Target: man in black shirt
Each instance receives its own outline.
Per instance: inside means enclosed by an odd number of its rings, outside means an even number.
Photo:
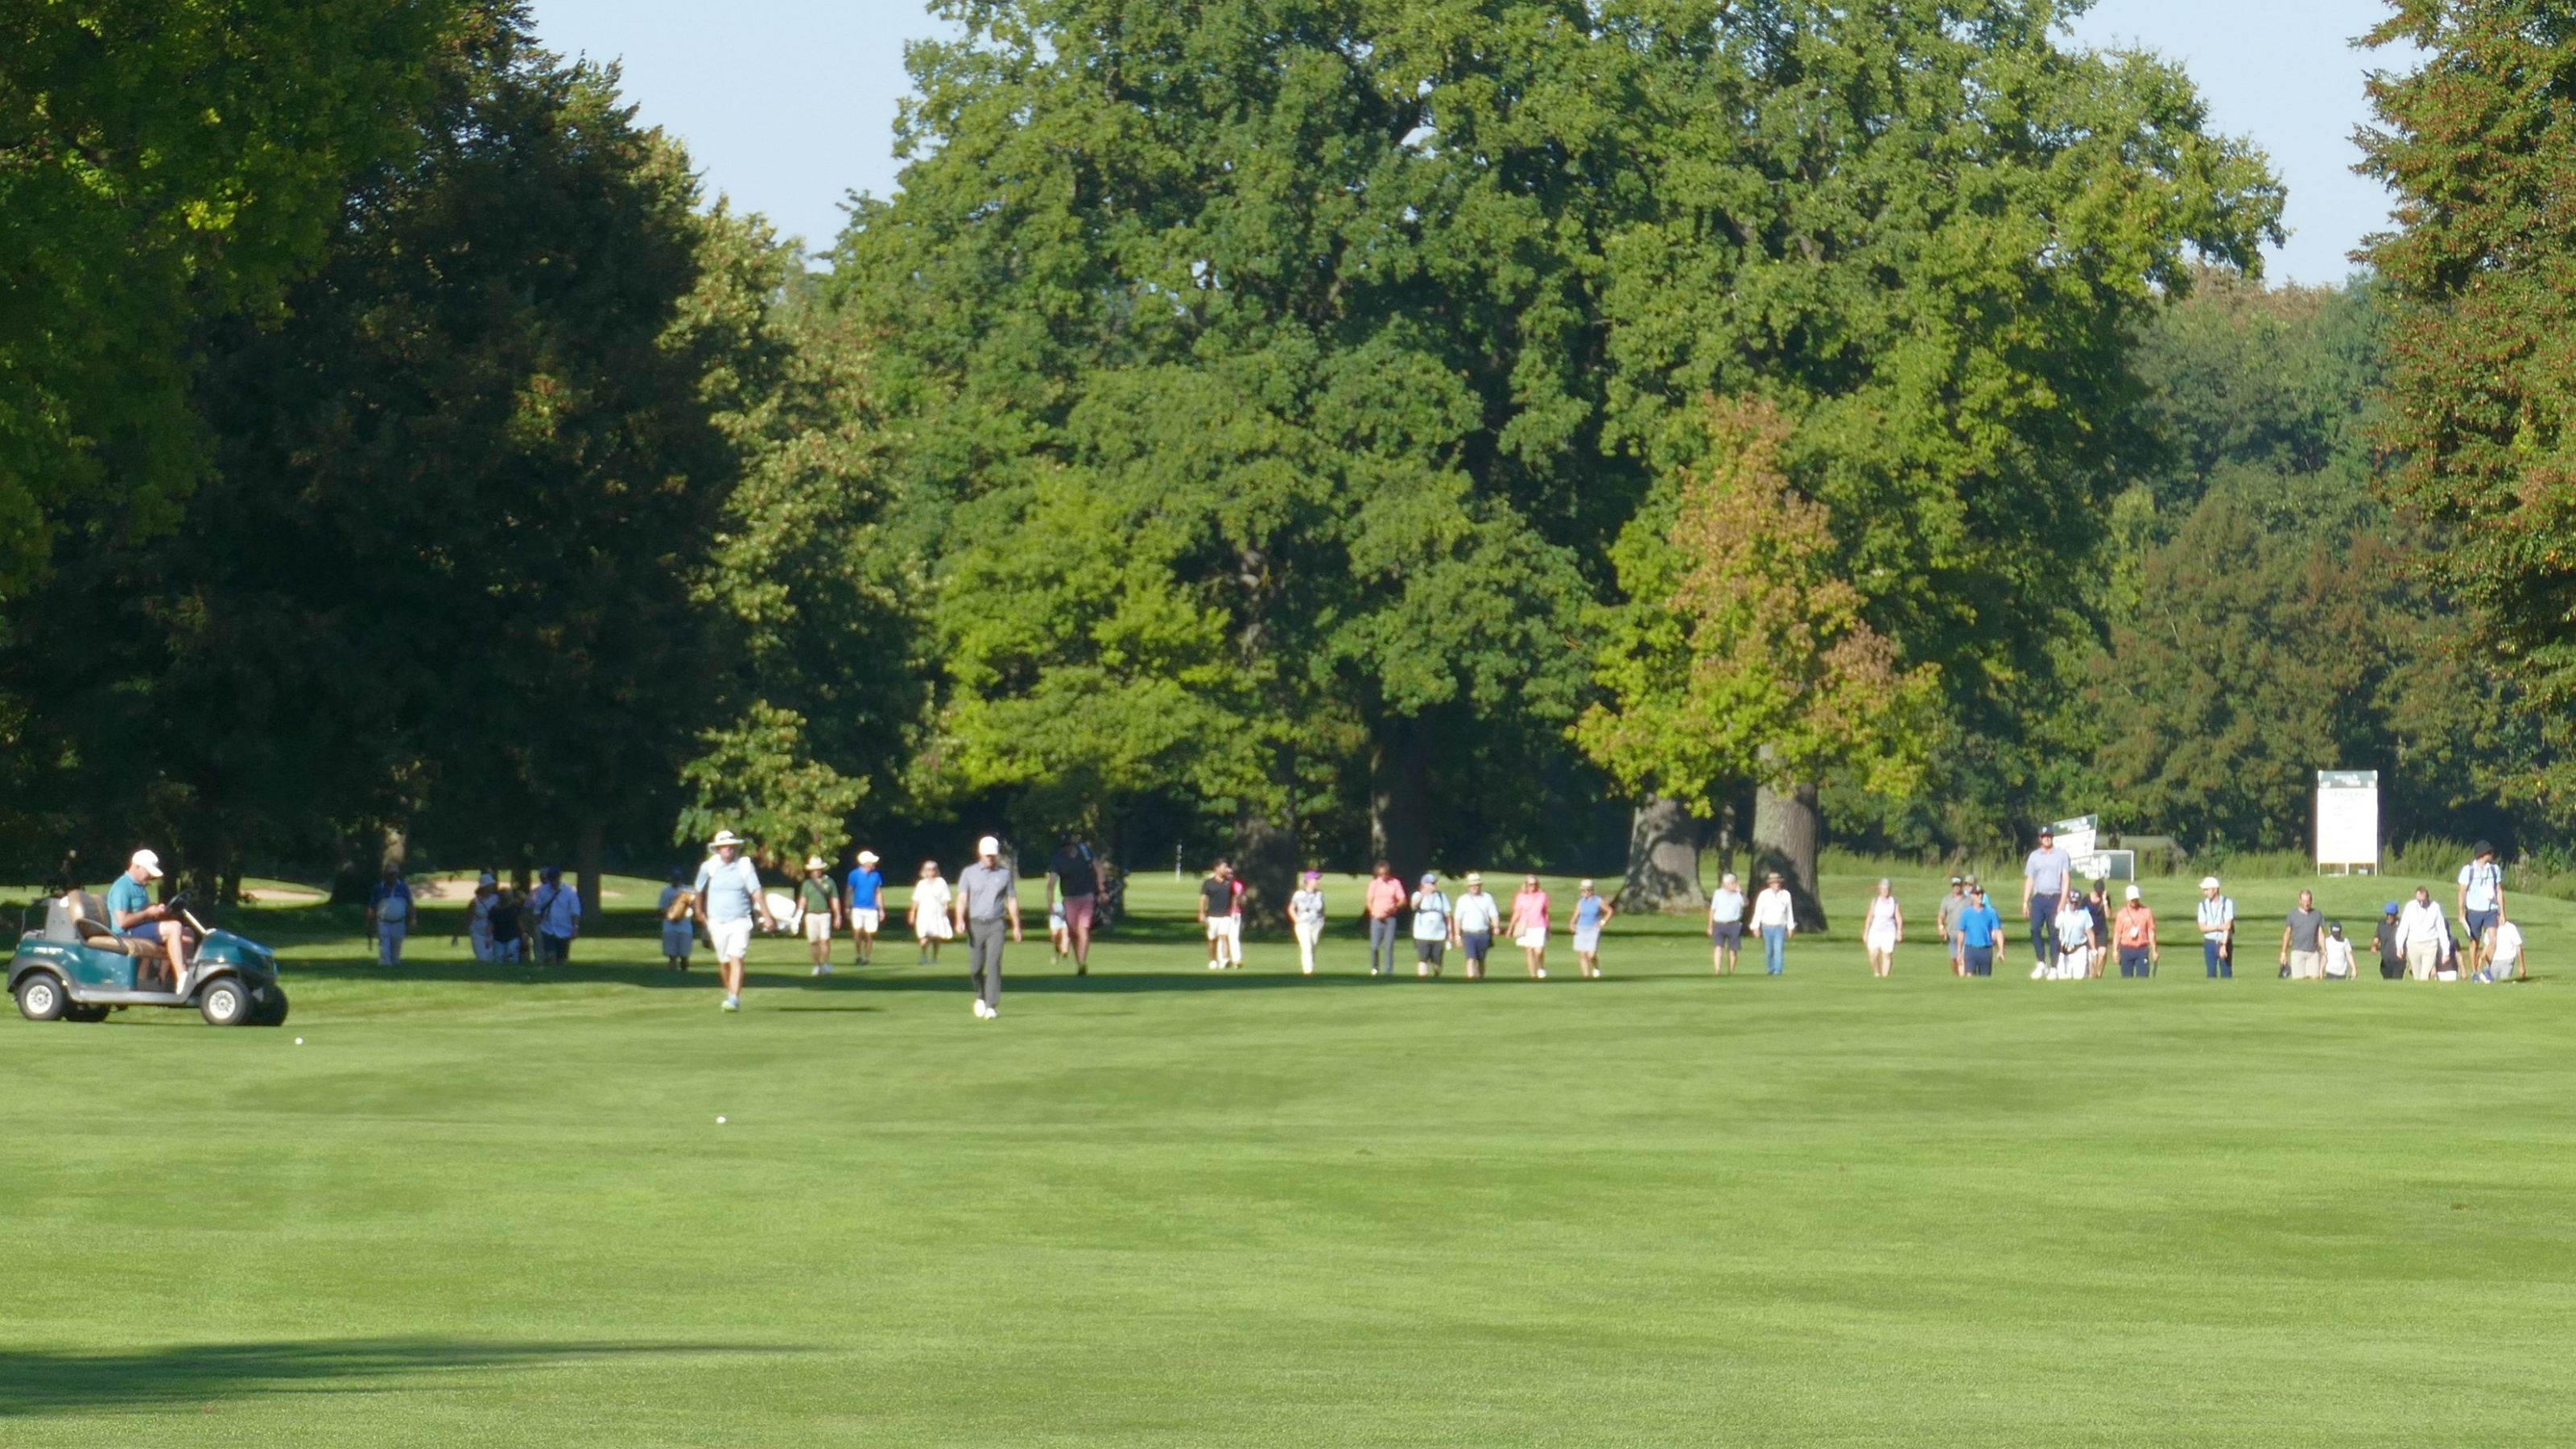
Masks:
[[[1095,904],[1100,885],[1097,860],[1079,832],[1066,831],[1048,864],[1052,911],[1060,906],[1079,975],[1087,975],[1088,950],[1094,922]]]
[[[1209,970],[1220,970],[1241,964],[1239,897],[1230,861],[1220,859],[1201,885],[1197,916],[1205,928],[1209,946]]]

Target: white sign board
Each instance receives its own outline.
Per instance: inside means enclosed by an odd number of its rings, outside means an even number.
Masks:
[[[2098,837],[2098,817],[2093,814],[2052,823],[2051,830],[2056,846],[2074,857],[2083,857],[2095,853]]]
[[[2317,779],[2316,826],[2316,861],[2319,869],[2377,872],[2380,839],[2377,771],[2319,771]]]
[[[2128,850],[2106,850],[2073,856],[2073,866],[2078,878],[2086,880],[2131,881],[2136,879],[2135,852]]]

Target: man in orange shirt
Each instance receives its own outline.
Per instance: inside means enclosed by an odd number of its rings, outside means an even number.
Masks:
[[[1382,859],[1375,862],[1372,878],[1367,889],[1364,906],[1370,939],[1370,976],[1392,976],[1395,967],[1398,936],[1397,916],[1407,904],[1408,896],[1403,883],[1395,876],[1388,861]]]
[[[2161,959],[2155,919],[2143,902],[2140,888],[2133,884],[2126,887],[2124,904],[2112,922],[2112,935],[2118,954],[2122,978],[2148,978]]]

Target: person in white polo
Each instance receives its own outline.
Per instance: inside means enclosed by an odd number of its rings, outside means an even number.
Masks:
[[[719,831],[710,843],[714,854],[700,866],[695,882],[697,920],[706,928],[719,962],[724,991],[722,1006],[727,1011],[739,1010],[748,947],[755,920],[764,930],[777,930],[763,893],[757,869],[743,854],[744,841],[729,829]]]

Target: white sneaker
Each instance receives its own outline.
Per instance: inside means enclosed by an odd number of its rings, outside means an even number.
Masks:
[[[1220,961],[1211,961],[1208,965],[1208,969],[1212,971],[1220,971],[1225,969],[1224,964]]]
[[[983,1014],[985,1019],[989,1020],[998,1019],[999,1012],[997,1006],[987,1006]]]
[[[971,1001],[970,1007],[973,1018],[982,1019],[986,1013],[986,1007],[979,996]]]
[[[2047,979],[2048,967],[2044,965],[2035,966],[2029,978],[2033,980]]]
[[[740,1010],[738,996],[728,995],[722,1000],[721,1009],[728,1011],[736,1011]]]
[[[1536,973],[1537,979],[1546,979],[1548,972],[1544,969],[1539,969]]]

